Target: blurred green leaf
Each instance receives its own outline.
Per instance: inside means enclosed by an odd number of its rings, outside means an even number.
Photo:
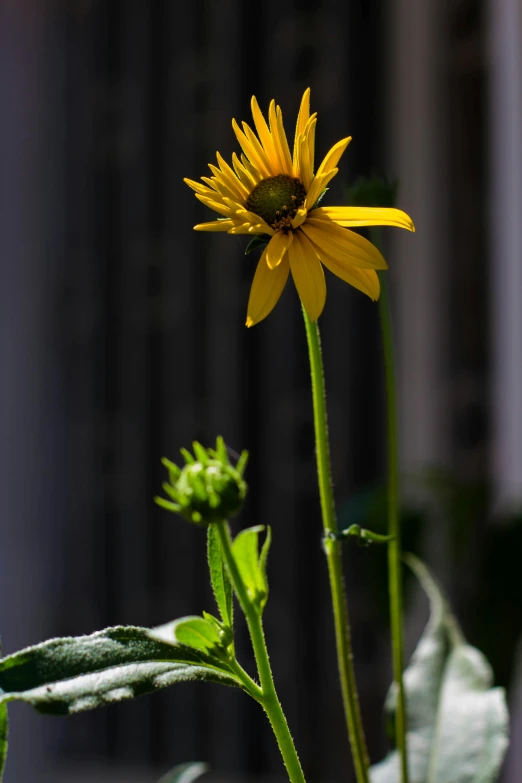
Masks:
[[[224,565],[218,533],[215,525],[209,525],[207,542],[208,560],[212,586],[217,605],[224,624],[231,628],[233,627],[233,596],[231,583]]]
[[[178,765],[163,776],[161,778],[157,783],[191,783],[209,770],[209,768],[207,764],[200,762],[190,762]]]
[[[0,783],[2,782],[8,748],[8,715],[7,706],[5,703],[0,705]]]
[[[508,743],[507,736],[508,717],[503,688],[491,688],[492,674],[486,659],[477,649],[466,644],[441,592],[422,562],[411,555],[406,559],[430,599],[431,617],[404,675],[406,693],[408,730],[407,734],[410,783],[494,783]],[[371,768],[371,783],[401,783],[398,753],[395,749],[382,761]],[[386,706],[387,718],[392,723],[396,700],[394,689],[389,694]]]
[[[103,706],[151,692],[178,682],[194,680],[206,680],[242,688],[241,683],[229,669],[225,662],[209,651],[198,650],[176,643],[171,624],[152,630],[135,627],[114,627],[86,636],[53,639],[22,650],[0,660],[0,704],[19,699],[30,704],[39,711],[59,715],[70,714]]]

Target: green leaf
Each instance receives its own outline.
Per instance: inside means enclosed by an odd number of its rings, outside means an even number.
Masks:
[[[268,586],[266,576],[266,561],[271,538],[270,531],[267,531],[267,535],[260,557],[258,553],[258,535],[264,530],[264,526],[257,526],[241,531],[234,540],[232,547],[233,555],[250,598],[262,609],[266,603],[268,592]]]
[[[216,526],[212,524],[208,526],[207,550],[208,554],[208,561],[212,586],[216,602],[222,619],[224,624],[232,629],[233,625],[233,595],[231,583],[228,574],[224,565],[219,538]]]
[[[221,646],[221,637],[215,625],[208,620],[198,616],[189,616],[176,620],[172,625],[173,633],[175,640],[181,644],[198,650],[209,651],[217,647]]]
[[[8,744],[8,713],[6,704],[0,704],[0,783],[2,780],[7,756]]]
[[[270,236],[263,234],[259,235],[256,235],[251,239],[244,252],[246,256],[260,247],[264,247],[270,241]]]
[[[135,627],[114,627],[86,636],[53,639],[22,650],[0,660],[0,704],[15,700],[27,702],[41,712],[63,715],[91,709],[128,699],[180,682],[194,680],[206,680],[241,687],[241,682],[229,669],[226,663],[211,652],[195,649],[176,643],[173,631],[173,623],[153,630]]]
[[[171,770],[160,779],[157,783],[191,783],[209,770],[209,768],[207,764],[200,762],[190,762],[178,765]]]
[[[410,555],[407,561],[430,599],[431,611],[430,620],[419,642],[404,676],[407,706],[407,736],[410,783],[494,783],[507,746],[507,711],[504,692],[501,688],[491,688],[491,670],[484,657],[477,649],[466,644],[439,588],[422,562]],[[385,759],[370,769],[372,783],[401,783],[398,752],[393,750]],[[393,724],[395,693],[391,688],[386,705],[389,723]]]

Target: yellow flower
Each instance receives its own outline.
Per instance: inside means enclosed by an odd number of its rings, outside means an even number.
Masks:
[[[284,129],[281,109],[271,100],[267,123],[254,96],[251,103],[256,133],[243,121],[242,130],[234,119],[232,125],[243,152],[240,159],[234,152],[231,168],[218,152],[216,165],[208,164],[213,176],[201,178],[205,185],[185,178],[199,200],[221,215],[220,219],[196,225],[194,230],[226,232],[233,234],[266,235],[270,238],[259,261],[252,285],[248,304],[246,325],[251,326],[265,318],[272,310],[280,297],[290,272],[309,318],[314,322],[324,309],[326,288],[323,265],[336,275],[375,300],[379,298],[380,286],[376,270],[388,268],[384,259],[375,245],[347,227],[390,225],[414,231],[413,222],[407,214],[397,209],[368,207],[318,207],[317,203],[330,181],[338,172],[337,165],[352,137],[344,138],[332,147],[314,174],[314,160],[316,113],[310,115],[310,88],[303,95],[296,125],[293,156],[290,150]]]

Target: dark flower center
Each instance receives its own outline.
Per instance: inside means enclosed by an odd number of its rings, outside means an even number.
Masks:
[[[273,229],[291,228],[291,220],[304,202],[306,197],[306,192],[300,180],[286,175],[279,175],[262,180],[253,190],[248,197],[246,203],[246,208],[264,219]]]

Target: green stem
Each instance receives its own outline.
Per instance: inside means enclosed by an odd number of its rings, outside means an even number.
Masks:
[[[316,446],[316,454],[320,499],[324,531],[324,545],[327,561],[334,619],[338,667],[345,715],[358,783],[369,783],[368,773],[369,761],[361,715],[354,671],[349,618],[342,573],[342,544],[337,538],[338,529],[332,488],[323,363],[318,324],[311,321],[303,307],[310,361]]]
[[[259,686],[243,668],[235,658],[231,660],[228,659],[228,664],[243,684],[247,692],[257,701],[261,703],[262,702],[263,692]]]
[[[406,731],[407,727],[406,702],[403,679],[404,658],[403,619],[401,534],[398,504],[398,437],[396,388],[390,308],[387,281],[384,275],[380,275],[381,289],[379,304],[384,359],[387,415],[388,487],[388,534],[390,538],[388,545],[388,565],[390,616],[394,683],[397,694],[397,708],[395,714],[395,723],[396,743],[400,754],[401,776],[402,783],[408,783],[407,744]],[[370,228],[370,237],[373,244],[380,249],[381,244],[380,229]]]
[[[216,523],[225,562],[235,591],[247,621],[258,670],[261,687],[261,692],[257,699],[263,707],[272,726],[291,783],[305,783],[305,779],[288,725],[276,692],[271,669],[265,640],[260,611],[252,604],[249,597],[232,552],[232,545],[228,523],[224,521]]]

